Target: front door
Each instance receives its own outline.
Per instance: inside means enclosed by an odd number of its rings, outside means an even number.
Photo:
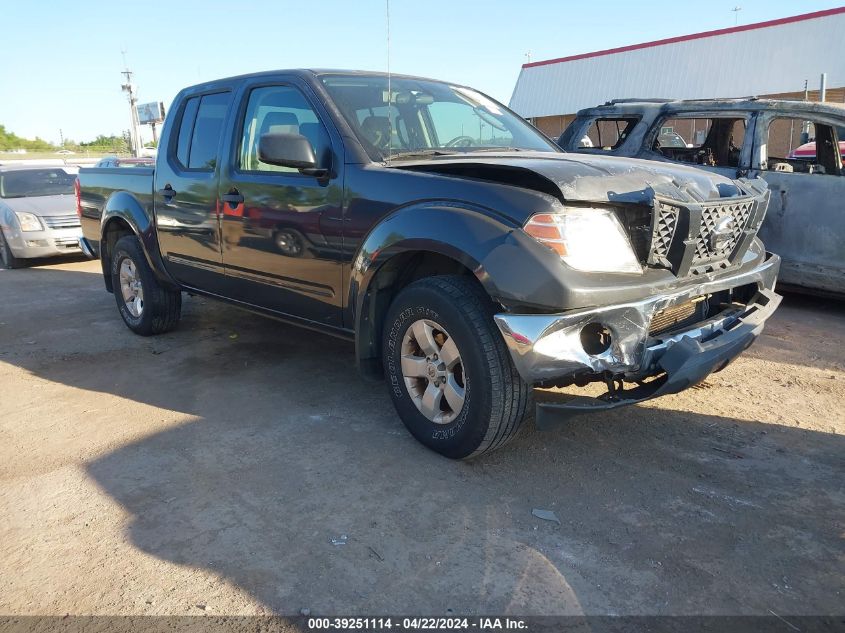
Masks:
[[[771,201],[760,235],[768,250],[779,254],[783,259],[780,276],[781,283],[841,293],[845,291],[845,180],[837,136],[842,123],[815,115],[785,117],[765,112],[758,121],[752,175],[758,175],[766,180],[771,191]]]
[[[341,323],[342,291],[342,155],[337,138],[333,140],[325,120],[298,85],[280,84],[250,86],[244,90],[227,163],[219,185],[220,215],[222,223],[223,259],[227,281],[227,295],[244,302],[281,313],[339,327]],[[302,174],[298,169],[265,164],[258,157],[259,136],[267,133],[301,134],[311,142],[320,167],[329,169],[326,177]]]
[[[158,238],[165,265],[174,278],[185,285],[212,292],[219,292],[223,274],[217,203],[219,147],[232,96],[230,91],[191,96],[184,100],[177,116],[177,123],[169,134],[168,147],[176,147],[175,151],[157,161],[154,200]]]

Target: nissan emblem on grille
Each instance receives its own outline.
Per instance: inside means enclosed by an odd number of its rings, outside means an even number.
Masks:
[[[730,242],[733,236],[736,221],[733,215],[728,215],[718,219],[710,235],[710,250],[715,253],[724,249]]]

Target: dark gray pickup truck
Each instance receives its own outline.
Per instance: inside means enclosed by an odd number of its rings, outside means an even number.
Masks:
[[[425,445],[451,458],[468,458],[499,447],[515,435],[532,408],[532,388],[604,383],[608,393],[540,406],[566,413],[601,410],[683,390],[724,367],[753,342],[780,301],[773,291],[780,261],[755,237],[768,205],[768,192],[761,180],[730,179],[693,168],[638,160],[566,154],[505,107],[470,87],[412,77],[356,72],[296,70],[235,77],[186,88],[177,96],[165,125],[155,168],[81,169],[78,192],[84,251],[101,260],[105,281],[128,328],[141,335],[162,334],[178,324],[182,291],[210,296],[293,323],[354,340],[358,365],[366,377],[385,377],[397,411],[411,433]]]

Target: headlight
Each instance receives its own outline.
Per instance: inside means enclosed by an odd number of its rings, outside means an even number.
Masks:
[[[15,212],[19,222],[22,231],[41,231],[43,228],[41,223],[37,216],[31,213],[23,212]]]
[[[532,216],[523,229],[538,241],[557,253],[567,265],[577,270],[596,272],[609,272],[642,273],[642,269],[636,257],[626,233],[613,210],[604,208],[580,207],[568,207],[559,213],[545,213]]]

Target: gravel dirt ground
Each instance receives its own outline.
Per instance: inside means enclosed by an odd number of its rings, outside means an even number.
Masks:
[[[363,382],[354,370],[352,345],[197,298],[186,298],[180,328],[170,335],[144,339],[127,331],[103,286],[97,262],[75,261],[0,273],[0,614],[299,614],[449,613],[574,614],[842,614],[845,610],[845,303],[788,296],[761,339],[737,362],[689,392],[597,417],[580,417],[545,431],[529,431],[504,450],[470,463],[451,462],[417,445],[397,419],[383,385]],[[561,524],[532,517],[532,509],[552,510]]]

